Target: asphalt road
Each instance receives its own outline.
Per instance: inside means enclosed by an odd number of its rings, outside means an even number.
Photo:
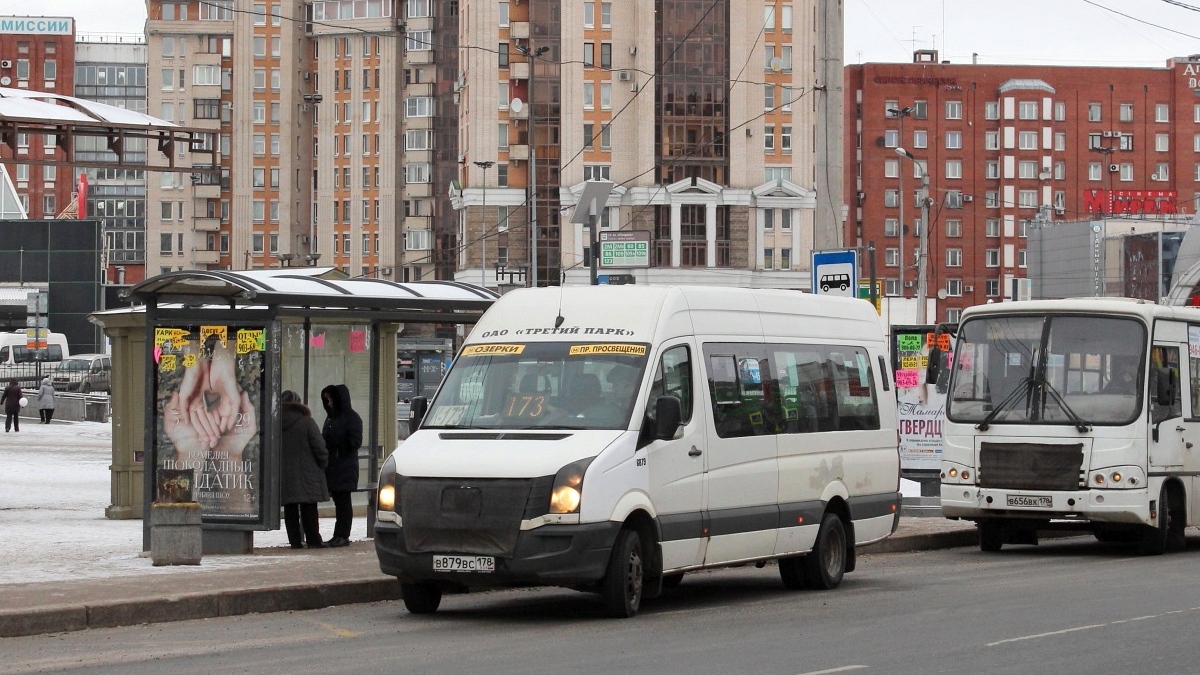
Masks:
[[[1200,672],[1200,658],[1191,643],[1200,632],[1200,539],[1191,539],[1187,552],[1152,558],[1137,557],[1133,551],[1081,538],[1050,541],[1037,548],[1012,546],[995,555],[968,548],[860,557],[858,569],[835,592],[785,591],[773,566],[695,574],[630,620],[605,619],[592,596],[559,589],[531,589],[446,597],[438,614],[420,617],[408,614],[399,602],[100,630],[0,640],[0,673],[62,671],[141,673],[297,672],[490,673],[689,673],[762,673],[783,675],[853,673],[1167,674]]]

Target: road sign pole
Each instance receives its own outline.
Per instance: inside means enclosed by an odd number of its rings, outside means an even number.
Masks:
[[[593,202],[588,224],[589,236],[590,279],[591,285],[598,285],[598,264],[599,250],[597,230],[598,215],[596,211],[596,202]]]

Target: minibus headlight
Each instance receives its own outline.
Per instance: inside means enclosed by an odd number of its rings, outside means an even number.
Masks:
[[[394,457],[390,456],[383,464],[380,472],[378,484],[378,496],[377,505],[379,511],[394,511],[396,506],[396,489],[395,485],[396,471],[396,465]]]
[[[553,484],[550,497],[549,514],[560,514],[577,513],[581,502],[584,473],[594,457],[577,461],[564,467],[557,472]]]
[[[956,478],[958,475],[958,470],[955,468],[950,468],[948,472],[947,471],[948,476],[952,478]]]
[[[1123,477],[1120,472],[1113,472],[1110,477],[1111,482],[1116,483],[1120,483]]]

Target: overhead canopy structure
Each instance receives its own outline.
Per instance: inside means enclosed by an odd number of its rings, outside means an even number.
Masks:
[[[59,94],[0,87],[0,141],[8,146],[15,156],[19,134],[46,134],[54,137],[56,145],[66,156],[22,157],[22,164],[53,165],[68,163],[83,167],[112,168],[134,168],[156,171],[184,171],[201,173],[214,170],[216,155],[215,145],[208,137],[212,132],[187,128],[131,110]],[[116,160],[95,159],[78,161],[72,156],[74,139],[83,137],[102,138]],[[159,154],[145,152],[146,161],[130,162],[127,158],[129,140],[146,140],[146,150],[157,147]],[[176,166],[176,146],[183,144],[194,155],[200,155],[200,161],[193,160],[189,166]]]
[[[260,308],[279,316],[315,317],[325,312],[336,312],[338,316],[402,322],[474,323],[499,295],[494,292],[471,285],[449,281],[426,281],[402,283],[370,278],[349,278],[337,268],[286,267],[269,270],[239,271],[206,271],[194,270],[170,272],[146,280],[129,289],[125,295],[136,302],[159,304],[177,303],[189,306]]]

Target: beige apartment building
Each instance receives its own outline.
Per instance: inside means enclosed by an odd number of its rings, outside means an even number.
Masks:
[[[464,0],[458,83],[461,189],[451,190],[451,203],[460,212],[457,280],[491,286],[563,283],[589,283],[591,261],[588,231],[570,218],[587,179],[609,180],[615,184],[599,228],[649,233],[649,268],[629,271],[641,282],[807,288],[810,251],[837,241],[841,209],[840,169],[817,173],[823,162],[839,163],[840,144],[826,143],[829,127],[840,131],[841,120],[824,107],[831,98],[841,101],[840,68],[828,69],[824,55],[840,48],[840,10],[821,0],[658,0],[561,2],[548,0]],[[832,43],[823,36],[831,16],[837,27]],[[818,198],[837,204],[818,218]]]
[[[248,0],[148,1],[149,113],[211,133],[206,142],[220,150],[217,166],[197,166],[192,174],[155,176],[147,189],[147,270],[152,274],[179,269],[252,269],[306,265],[337,266],[352,275],[407,281],[436,275],[434,178],[448,173],[434,158],[432,106],[413,126],[430,132],[408,134],[403,103],[407,94],[433,94],[433,39],[423,40],[412,65],[404,64],[407,50],[402,13],[407,11],[441,33],[448,24],[452,41],[456,24],[432,19],[442,0],[345,0],[252,2]],[[455,167],[452,135],[442,165]],[[406,140],[415,153],[411,162],[403,156]],[[448,85],[444,102],[453,105]],[[189,159],[178,149],[181,163]]]

